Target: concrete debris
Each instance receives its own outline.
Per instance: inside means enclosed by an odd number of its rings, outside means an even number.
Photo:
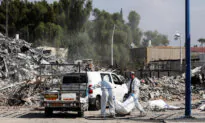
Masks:
[[[37,105],[41,97],[39,95],[44,89],[52,87],[52,83],[58,83],[61,79],[58,77],[53,78],[46,76],[42,77],[44,78],[39,78],[39,75],[51,75],[55,73],[60,74],[73,72],[77,72],[79,69],[76,67],[80,62],[81,67],[81,71],[93,71],[95,70],[116,72],[117,70],[102,68],[102,69],[97,65],[94,66],[92,59],[76,60],[76,66],[51,66],[54,64],[65,64],[67,63],[65,59],[59,59],[55,56],[51,55],[44,50],[31,47],[31,44],[25,41],[20,39],[16,40],[16,39],[7,38],[0,33],[0,105]],[[184,100],[185,90],[185,78],[184,74],[181,76],[173,76],[169,77],[165,76],[161,78],[157,78],[153,77],[149,78],[144,78],[141,88],[141,101],[147,102],[150,100],[162,99],[166,101]],[[192,79],[197,83],[192,85],[192,96],[196,99],[200,99],[204,95],[205,81],[205,65],[192,70]],[[123,80],[125,78],[119,77]],[[43,66],[40,64],[44,64]]]
[[[200,110],[205,111],[205,103],[203,104],[199,107]]]
[[[32,48],[30,43],[27,42],[23,40],[19,39],[18,40],[10,38],[6,38],[4,35],[0,34],[0,105],[30,105],[37,104],[36,101],[40,98],[38,95],[46,86],[50,86],[49,84],[51,83],[50,78],[42,78],[40,79],[38,75],[40,75],[39,69],[41,68],[40,64],[64,63],[66,63],[64,58],[59,62],[56,57],[51,55],[44,55],[43,51],[40,49]],[[54,67],[52,68],[48,66],[44,66],[44,71],[47,75],[48,74],[52,72],[50,71],[58,73],[58,71],[68,72],[73,71],[74,68],[60,67],[56,68]],[[46,84],[42,84],[42,79],[47,79],[50,83]]]
[[[205,111],[205,100],[203,100],[193,103],[191,107],[193,108],[191,109],[197,109],[203,111]]]
[[[144,78],[141,85],[141,100],[146,102],[149,100],[161,99],[171,101],[175,101],[184,100],[185,98],[185,79],[183,75],[181,76],[172,76],[170,77],[166,76],[159,78],[154,77],[148,78]],[[195,99],[201,99],[204,92],[204,87],[202,86],[203,82],[200,82],[201,78],[199,77],[201,72],[200,71],[200,67],[191,71],[194,72],[191,74],[194,74],[192,78],[192,98]]]
[[[144,79],[144,83],[141,84],[141,100],[147,102],[149,100],[161,99],[166,100],[172,100],[170,101],[179,100],[183,100],[184,93],[185,91],[185,86],[183,78],[177,77],[167,77],[165,76],[161,78],[156,78],[154,77],[150,78],[146,78]]]

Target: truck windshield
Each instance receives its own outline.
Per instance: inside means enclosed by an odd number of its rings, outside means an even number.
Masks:
[[[87,78],[85,74],[80,74],[82,75],[68,75],[63,77],[63,84],[72,83],[87,83]]]

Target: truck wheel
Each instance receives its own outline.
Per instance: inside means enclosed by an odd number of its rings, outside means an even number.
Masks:
[[[84,117],[84,111],[80,111],[79,113],[78,111],[78,116],[80,117]]]
[[[100,96],[97,96],[95,102],[95,108],[96,110],[100,110],[101,108],[101,100]]]
[[[45,116],[47,117],[52,116],[53,112],[53,109],[49,108],[45,108]]]

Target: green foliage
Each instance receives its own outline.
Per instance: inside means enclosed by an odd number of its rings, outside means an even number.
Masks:
[[[71,60],[78,59],[91,58],[95,60],[102,61],[105,63],[110,64],[111,54],[111,43],[114,26],[115,24],[114,36],[113,34],[114,44],[114,63],[121,66],[123,69],[128,63],[130,58],[129,57],[130,44],[133,43],[139,47],[141,38],[143,34],[138,26],[140,22],[140,15],[134,11],[130,11],[128,18],[128,23],[125,22],[123,18],[123,13],[122,9],[118,12],[112,14],[104,10],[100,10],[96,8],[92,10],[92,0],[59,0],[57,3],[56,1],[49,5],[46,0],[31,2],[27,0],[9,0],[9,36],[14,37],[15,33],[20,33],[20,37],[34,44],[34,46],[44,45],[57,47],[65,47],[69,49],[68,58]],[[149,32],[145,32],[146,40],[151,39],[154,45],[167,45],[168,41],[166,36],[155,32],[147,31]],[[6,4],[6,0],[3,0],[0,5],[0,32],[5,32],[6,10],[5,12]],[[95,20],[89,21],[91,11]]]
[[[129,22],[129,24],[132,30],[133,30],[137,29],[140,21],[140,15],[134,11],[131,11],[129,14],[128,18]]]
[[[53,45],[57,45],[53,42],[58,42],[60,43],[56,43],[59,45],[61,44],[62,36],[65,33],[76,33],[82,31],[85,23],[87,22],[89,16],[92,9],[92,1],[90,0],[60,0],[59,2],[55,2],[52,4],[48,4],[46,0],[44,0],[36,2],[30,2],[26,0],[9,0],[9,5],[8,3],[9,9],[9,22],[9,36],[13,37],[16,33],[19,33],[21,38],[25,38],[24,39],[34,43],[39,42],[43,42],[47,44]],[[5,12],[6,4],[6,0],[1,1],[0,10],[0,30],[1,32],[5,32],[5,21],[6,10]],[[42,40],[44,41],[39,41]]]
[[[131,30],[132,36],[133,41],[132,42],[136,44],[138,47],[140,45],[140,41],[142,36],[142,32],[141,31],[138,27],[140,20],[140,15],[134,11],[131,11],[129,14],[128,18],[129,22],[128,25],[129,25]]]
[[[198,42],[202,44],[201,45],[202,47],[205,42],[205,39],[203,38],[198,39]]]
[[[145,38],[143,40],[142,44],[143,46],[147,46],[148,45],[148,41],[151,40],[152,46],[167,46],[169,43],[168,37],[165,35],[158,33],[160,32],[154,31],[148,31],[144,33]]]
[[[94,58],[95,58],[95,52],[92,51],[94,51],[94,47],[95,47],[90,38],[88,34],[89,33],[83,32],[81,33],[80,33],[73,35],[68,36],[67,40],[68,44],[67,45],[69,50],[69,54],[68,55],[69,59],[73,60],[77,59]]]
[[[96,51],[99,56],[100,59],[103,60],[109,64],[110,64],[111,54],[111,44],[112,36],[114,25],[115,25],[114,35],[113,40],[114,38],[113,44],[114,42],[114,61],[115,65],[122,66],[120,67],[125,67],[126,65],[129,61],[129,47],[132,41],[133,43],[135,38],[136,42],[140,42],[141,36],[139,33],[138,27],[136,27],[133,31],[129,23],[125,23],[122,17],[122,9],[121,12],[111,14],[103,10],[101,12],[98,8],[93,10],[93,16],[96,18],[88,25],[92,25],[91,26],[88,31],[91,38],[93,40],[96,47]],[[140,20],[135,20],[138,21]]]

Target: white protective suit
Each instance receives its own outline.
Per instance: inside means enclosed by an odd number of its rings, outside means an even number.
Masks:
[[[135,106],[140,112],[144,112],[144,110],[140,103],[139,102],[140,88],[139,90],[140,84],[140,80],[135,77],[132,82],[132,80],[129,81],[128,85],[128,89],[131,89],[132,93],[131,91],[133,97],[134,97]],[[131,83],[131,87],[130,85]]]
[[[97,87],[101,87],[102,92],[101,103],[101,114],[104,118],[106,114],[106,106],[108,102],[110,114],[114,116],[115,114],[114,99],[115,98],[114,95],[114,88],[112,84],[109,80],[109,78],[106,74],[103,78],[103,82],[102,80],[98,85],[95,86]]]

